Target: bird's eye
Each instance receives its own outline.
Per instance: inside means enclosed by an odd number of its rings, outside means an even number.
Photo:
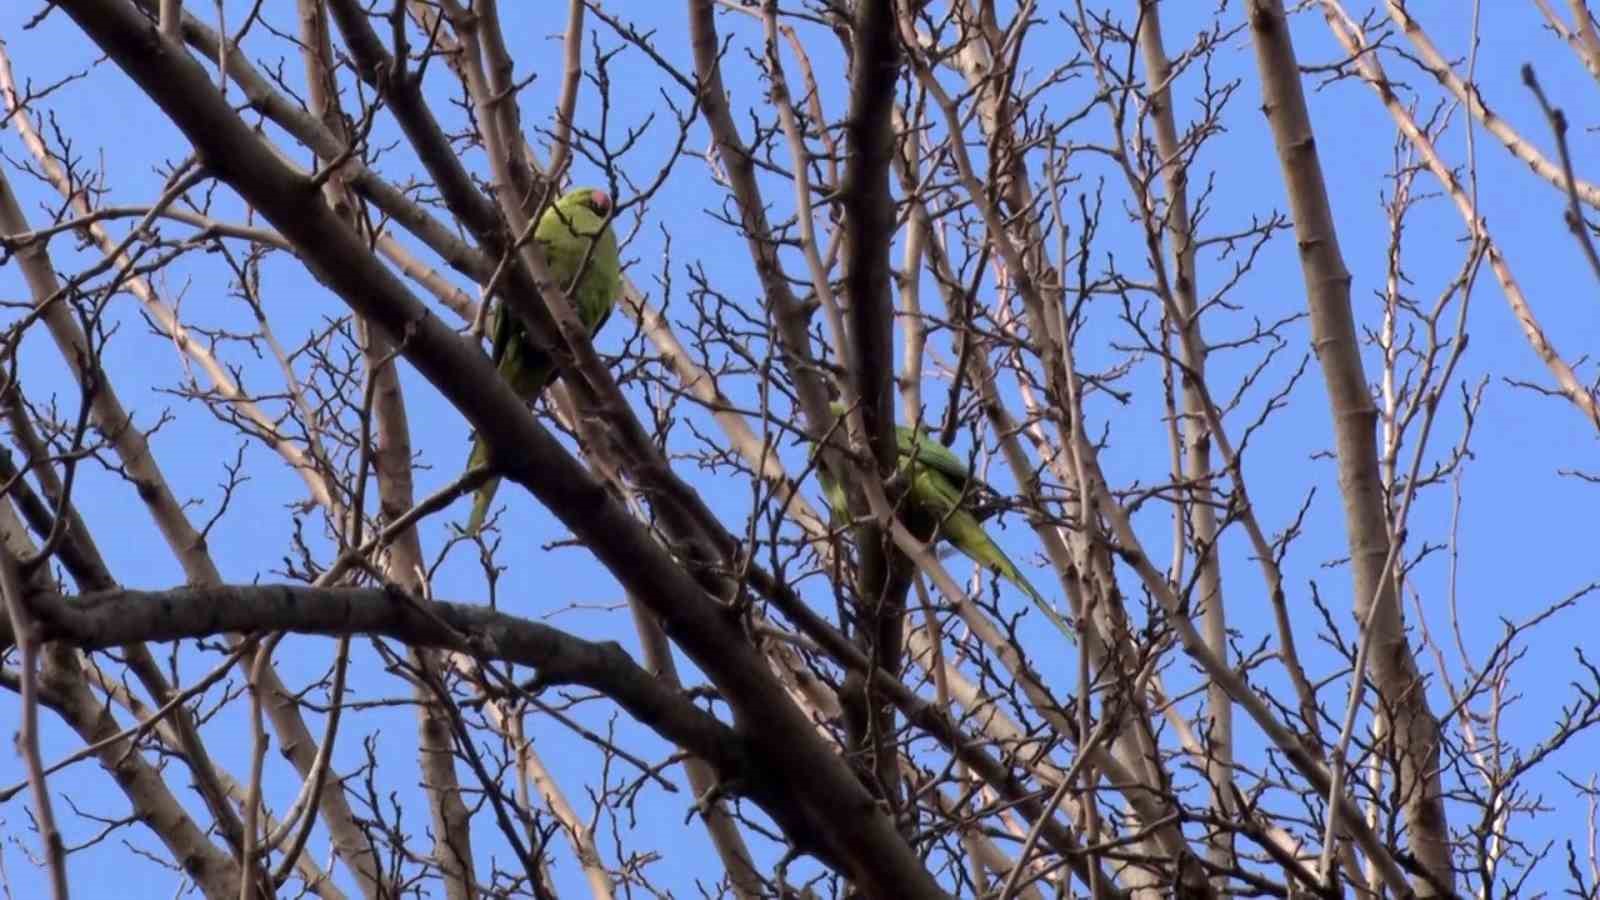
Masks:
[[[590,204],[596,213],[603,216],[607,214],[611,208],[611,200],[605,192],[598,190],[594,190],[590,192]]]

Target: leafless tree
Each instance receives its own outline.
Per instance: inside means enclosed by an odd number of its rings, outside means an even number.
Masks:
[[[630,2],[56,0],[0,18],[0,249],[3,328],[0,672],[19,762],[0,768],[7,896],[136,878],[208,897],[822,897],[1600,896],[1599,671],[1592,662],[1597,407],[1594,215],[1578,65],[1600,81],[1600,32],[1583,0],[1523,4],[1141,0],[692,0],[670,7]],[[605,186],[628,275],[613,324],[591,342],[531,233],[546,205],[574,183]],[[964,498],[1048,602],[953,553],[939,524],[912,517],[894,426],[921,427],[978,473]],[[564,377],[532,408],[499,379],[480,338],[491,302],[518,316]],[[496,474],[509,484],[487,531],[465,533],[462,497]],[[1481,58],[1489,28],[1525,31],[1539,59]],[[80,114],[94,95],[128,97],[135,130]],[[491,466],[462,472],[473,433],[491,446]],[[847,509],[819,502],[823,474],[845,486]],[[1546,563],[1513,552],[1566,540]],[[1502,230],[1488,210],[1526,210]]]

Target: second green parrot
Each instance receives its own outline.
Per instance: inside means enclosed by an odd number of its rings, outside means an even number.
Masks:
[[[975,509],[981,484],[957,455],[931,437],[907,426],[896,426],[899,465],[896,473],[906,484],[905,507],[901,518],[919,539],[931,540],[935,533],[973,561],[1007,580],[1028,595],[1038,609],[1070,640],[1076,640],[1076,631],[1039,593],[985,530]],[[844,490],[829,474],[825,465],[817,471],[826,502],[835,514],[849,514]],[[842,416],[843,407],[835,404],[834,413]]]
[[[605,191],[597,188],[578,188],[562,196],[543,213],[534,231],[555,281],[567,292],[591,338],[604,326],[622,289],[618,242],[605,221],[613,203]],[[491,315],[492,358],[500,375],[525,402],[534,402],[548,385],[561,375],[551,356],[532,344],[520,319],[500,303]],[[469,535],[482,527],[500,480],[495,476],[478,489],[466,528]],[[481,437],[474,441],[468,469],[488,463],[488,447]]]

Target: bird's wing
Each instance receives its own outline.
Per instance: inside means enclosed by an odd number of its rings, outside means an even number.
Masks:
[[[608,321],[620,294],[620,267],[615,240],[608,234],[596,245],[588,267],[576,289],[576,300],[580,318],[585,324],[591,337],[598,335]]]
[[[901,455],[922,466],[944,475],[959,489],[965,490],[969,497],[999,494],[994,489],[981,479],[973,475],[965,460],[939,442],[931,435],[906,426],[897,426],[897,437]],[[991,504],[978,505],[974,504],[970,507],[981,522],[999,509]]]
[[[919,466],[914,469],[909,488],[911,501],[924,513],[937,519],[940,524],[941,536],[975,561],[1010,578],[1018,577],[1018,571],[967,508],[967,501],[959,485],[939,470]]]
[[[910,457],[916,462],[946,476],[959,485],[970,479],[971,473],[964,461],[932,436],[907,426],[896,426],[897,440],[901,454]]]

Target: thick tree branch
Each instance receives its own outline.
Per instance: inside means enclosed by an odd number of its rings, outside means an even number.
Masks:
[[[1248,9],[1266,113],[1277,149],[1292,211],[1305,283],[1313,337],[1324,375],[1335,433],[1339,474],[1354,581],[1354,602],[1359,621],[1373,631],[1372,660],[1376,686],[1390,714],[1399,758],[1396,791],[1403,800],[1409,846],[1428,877],[1416,882],[1421,894],[1449,893],[1454,883],[1450,836],[1439,775],[1441,730],[1428,704],[1426,688],[1406,636],[1391,559],[1387,501],[1379,469],[1374,427],[1377,414],[1365,378],[1350,296],[1351,277],[1344,264],[1283,5],[1279,0],[1251,0]]]
[[[274,630],[334,636],[380,635],[412,646],[463,651],[486,661],[500,660],[536,668],[538,684],[579,684],[604,693],[646,725],[712,761],[725,771],[740,768],[739,740],[729,728],[637,664],[614,642],[592,643],[548,626],[475,605],[418,600],[402,592],[375,588],[343,588],[288,585],[229,585],[212,587],[182,587],[164,591],[113,590],[68,597],[35,593],[29,600],[45,640],[68,644],[82,650],[98,650],[138,641],[165,641]],[[13,637],[8,624],[0,634],[0,641],[9,646]]]

